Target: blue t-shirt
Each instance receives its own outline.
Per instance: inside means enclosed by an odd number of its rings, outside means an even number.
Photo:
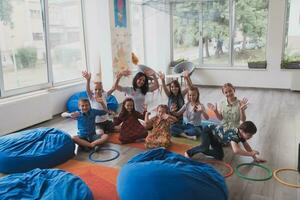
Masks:
[[[77,117],[77,122],[78,134],[83,137],[86,137],[90,135],[95,134],[95,120],[96,116],[106,115],[105,114],[107,113],[103,110],[90,109],[87,113],[84,113],[80,112],[80,114],[78,118]]]
[[[211,130],[213,135],[216,137],[219,142],[225,145],[226,145],[232,141],[237,142],[235,143],[243,142],[243,144],[246,140],[240,137],[239,133],[237,128],[233,129],[229,129],[225,131],[222,125],[209,125],[210,130]]]

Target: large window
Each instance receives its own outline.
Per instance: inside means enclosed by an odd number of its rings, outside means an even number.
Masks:
[[[41,11],[41,5],[40,1],[31,1],[7,0],[2,0],[1,2],[3,6],[0,7],[1,18],[0,27],[0,45],[2,75],[0,74],[3,78],[3,85],[2,90],[8,91],[26,87],[48,83],[46,59],[46,50],[42,15],[35,15]],[[34,9],[34,15],[32,14]]]
[[[266,44],[267,26],[268,0],[205,0],[207,1],[189,2],[181,2],[173,3],[172,9],[173,17],[172,23],[173,29],[173,60],[182,58],[190,60],[203,66],[247,66],[248,62],[266,61],[266,54],[265,50]]]
[[[86,67],[85,60],[84,42],[83,29],[81,10],[81,1],[77,0],[48,0],[49,14],[50,49],[53,72],[53,78],[55,83],[75,79],[81,77],[81,71]]]
[[[284,52],[282,64],[283,69],[284,68],[296,68],[300,69],[300,64],[299,66],[300,60],[300,1],[296,0],[287,0],[286,25],[285,43],[284,46],[285,47]]]
[[[82,20],[81,0],[50,0],[46,1],[42,0],[1,0],[0,13],[0,82],[1,96],[6,96],[39,89],[51,86],[55,83],[65,81],[75,80],[81,76],[81,70],[86,67],[85,60],[85,53]],[[51,59],[48,58],[47,52],[50,52]]]

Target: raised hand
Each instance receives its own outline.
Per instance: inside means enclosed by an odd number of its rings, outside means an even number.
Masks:
[[[208,103],[207,106],[208,108],[214,111],[217,111],[217,106],[216,102],[215,105],[211,103]]]
[[[177,110],[177,106],[174,102],[173,104],[172,102],[170,110],[172,112],[176,112]]]
[[[90,80],[91,78],[91,73],[90,73],[86,71],[82,71],[82,75],[86,80]]]
[[[189,72],[190,71],[186,70],[182,72],[182,74],[184,78],[188,78],[189,76]]]
[[[143,108],[144,112],[147,112],[147,108],[148,108],[147,104],[143,104]]]
[[[247,109],[248,103],[248,99],[247,98],[243,98],[243,99],[239,101],[239,106],[241,111],[242,110],[243,111]]]
[[[158,75],[161,80],[164,80],[165,78],[165,74],[163,72],[159,72]]]
[[[103,100],[102,96],[99,96],[95,97],[95,100],[99,103],[104,104],[104,98]]]
[[[205,107],[203,105],[199,104],[195,106],[197,111],[200,112],[204,112],[205,111]]]

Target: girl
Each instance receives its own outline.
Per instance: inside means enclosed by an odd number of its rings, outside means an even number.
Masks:
[[[195,139],[200,135],[202,131],[201,120],[202,116],[206,119],[210,118],[209,117],[206,112],[205,109],[204,105],[200,103],[199,98],[199,92],[197,88],[193,87],[189,89],[188,94],[188,101],[178,112],[171,110],[175,116],[179,116],[183,114],[183,124],[175,124],[175,125],[171,127],[171,134],[174,136],[182,136],[191,139]]]
[[[150,75],[153,77],[154,83],[151,87],[149,87],[148,78],[146,74],[148,74],[147,72],[143,73],[144,72],[138,72],[135,76],[132,83],[132,87],[123,87],[119,85],[119,82],[122,76],[126,75],[127,72],[122,72],[117,74],[117,77],[114,88],[119,91],[124,92],[134,100],[135,104],[135,110],[141,113],[143,112],[143,107],[145,103],[145,96],[148,92],[152,92],[156,90],[159,86],[157,78],[155,74],[156,73]]]
[[[181,90],[179,82],[177,80],[173,80],[169,85],[169,89],[167,86],[165,82],[165,76],[164,74],[160,72],[159,75],[160,78],[162,82],[162,86],[164,91],[168,98],[168,106],[169,110],[171,110],[178,111],[184,104],[184,97],[187,93],[189,88],[193,87],[192,86],[192,83],[190,78],[189,76],[189,72],[184,70],[183,75],[186,81],[188,88]]]
[[[151,114],[147,112],[145,118],[145,122],[148,128],[149,127],[153,127],[150,134],[146,137],[145,144],[146,148],[154,148],[163,147],[168,148],[171,144],[171,138],[169,130],[170,130],[170,124],[175,122],[176,120],[177,122],[177,118],[173,116],[168,114],[168,109],[167,105],[159,105],[157,108],[157,115],[149,119],[149,114]]]
[[[219,106],[219,110],[216,103],[214,106],[212,103],[208,103],[208,108],[212,109],[215,113],[218,119],[222,121],[222,125],[225,131],[226,130],[231,129],[239,127],[240,123],[246,121],[246,117],[245,113],[246,107],[247,109],[248,99],[246,98],[241,99],[243,100],[239,100],[235,95],[235,89],[231,83],[225,83],[222,88],[222,93],[226,96],[226,100],[222,101]]]
[[[143,109],[145,109],[144,114],[142,114],[136,111],[134,107],[134,100],[130,98],[126,98],[128,99],[125,99],[122,105],[122,109],[119,115],[119,116],[114,118],[114,126],[118,125],[122,123],[121,128],[119,139],[122,144],[135,142],[136,140],[145,138],[147,135],[147,131],[144,127],[139,121],[138,119],[142,119],[143,121],[146,112],[146,108]]]

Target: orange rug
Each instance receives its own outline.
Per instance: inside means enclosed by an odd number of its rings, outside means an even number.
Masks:
[[[178,153],[183,155],[188,149],[192,148],[192,146],[187,144],[177,143],[173,142],[171,146],[167,149],[170,151]],[[112,133],[109,138],[109,142],[115,144],[120,144],[121,146],[121,143],[118,138],[119,138],[119,133]],[[138,142],[134,143],[126,144],[123,145],[137,148],[141,149],[146,150],[145,145],[144,147],[144,142]]]
[[[58,166],[56,168],[62,169],[80,177],[88,186],[91,190],[93,194],[95,200],[117,200],[119,199],[117,194],[116,187],[117,176],[119,171],[117,168],[113,168],[85,162],[73,160],[70,160],[65,163]]]

